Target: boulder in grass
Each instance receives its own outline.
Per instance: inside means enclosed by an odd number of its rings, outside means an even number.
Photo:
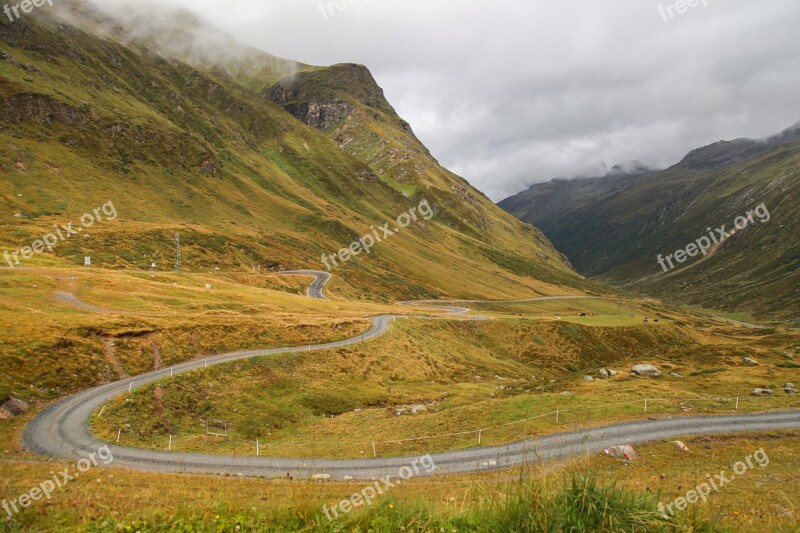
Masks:
[[[633,462],[636,458],[636,453],[632,446],[628,445],[618,445],[605,450],[604,451],[605,454],[622,460],[628,462]]]
[[[756,388],[750,393],[754,396],[774,395],[773,394],[773,390],[766,388]]]
[[[659,369],[653,365],[647,364],[638,364],[632,367],[632,372],[634,375],[646,377],[660,377],[661,373]]]
[[[608,371],[604,368],[603,368],[599,370],[598,374],[601,378],[605,379],[609,377],[610,377],[610,375]]]
[[[794,384],[792,383],[787,383],[784,385],[784,389],[785,393],[790,394],[797,394],[797,390]]]
[[[617,375],[618,373],[618,371],[610,369],[607,370],[610,377],[613,377]]]
[[[29,408],[29,404],[22,400],[15,398],[6,398],[0,405],[0,409],[1,409],[8,413],[10,419],[24,414],[28,412]]]
[[[585,375],[583,378],[584,381],[587,382],[593,382],[594,380],[594,378],[593,377],[589,375]]]
[[[676,440],[672,442],[676,449],[683,452],[688,452],[689,450],[688,446],[687,446],[681,441]]]
[[[759,366],[760,364],[759,362],[749,357],[743,357],[743,363],[748,366]]]

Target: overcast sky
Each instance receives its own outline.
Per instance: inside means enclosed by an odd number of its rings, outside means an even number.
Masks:
[[[319,0],[167,0],[194,11],[243,42],[280,56],[316,65],[352,62],[368,65],[394,107],[443,165],[460,174],[496,201],[555,176],[601,175],[607,166],[638,160],[653,167],[664,167],[676,162],[689,150],[721,139],[766,136],[800,121],[800,0],[698,0],[698,5],[681,14],[656,0],[354,0],[328,12]]]

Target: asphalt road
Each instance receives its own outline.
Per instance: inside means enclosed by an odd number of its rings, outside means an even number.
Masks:
[[[432,473],[420,468],[419,475],[470,472],[506,468],[529,462],[544,461],[597,452],[616,444],[636,444],[686,435],[800,428],[800,411],[751,415],[668,418],[612,425],[586,430],[567,432],[499,446],[480,447],[432,455],[436,467]],[[102,405],[133,387],[140,387],[171,375],[177,375],[201,368],[259,356],[270,356],[306,350],[312,351],[343,347],[378,337],[387,331],[394,316],[386,315],[372,318],[372,327],[365,333],[348,340],[310,346],[238,351],[189,362],[87,390],[62,400],[46,408],[26,427],[23,437],[25,446],[33,453],[72,460],[86,456],[106,444],[91,435],[88,425],[89,416]],[[108,445],[114,456],[114,465],[145,471],[209,473],[250,476],[339,479],[377,479],[388,475],[396,479],[401,468],[412,463],[417,457],[334,460],[309,458],[231,457],[215,455],[158,451]],[[330,277],[329,273],[310,271],[283,272],[283,274],[312,275],[315,279],[308,291],[309,297],[324,298],[323,289]]]
[[[315,279],[307,289],[306,293],[309,298],[322,299],[327,299],[323,292],[325,286],[331,278],[331,273],[326,272],[307,270],[298,270],[294,271],[287,271],[279,272],[280,275],[298,275],[313,276]]]

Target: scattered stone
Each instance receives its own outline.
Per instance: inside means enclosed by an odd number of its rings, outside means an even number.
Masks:
[[[797,390],[794,384],[792,383],[786,383],[784,386],[784,390],[786,394],[797,394]]]
[[[404,408],[396,408],[394,412],[395,416],[400,416],[406,413],[408,409]]]
[[[793,359],[796,357],[793,354],[789,353],[783,353],[784,357],[788,359]]]
[[[619,372],[615,370],[609,369],[608,370],[609,376],[611,377],[616,376]]]
[[[760,364],[759,362],[751,358],[747,357],[743,357],[743,362],[748,366],[759,366]]]
[[[312,480],[327,480],[331,478],[331,474],[316,474],[312,475]]]
[[[604,451],[605,454],[622,460],[628,462],[633,462],[636,458],[636,453],[632,446],[628,445],[617,445]]]
[[[427,406],[426,406],[422,404],[418,404],[411,407],[411,410],[412,414],[416,414],[420,412],[427,412],[428,410]]]
[[[605,379],[606,378],[610,377],[610,375],[608,371],[604,368],[601,368],[598,373],[600,377]]]
[[[677,378],[683,378],[684,376],[679,373],[673,372],[669,374],[672,375],[670,376]]]
[[[363,409],[358,408],[354,409],[354,411],[355,413],[359,413],[363,411],[361,410]]]
[[[766,388],[756,388],[750,393],[754,396],[771,395],[773,394],[773,390]]]
[[[573,396],[573,393],[569,391],[564,391],[559,394],[561,396]]]
[[[632,369],[632,373],[635,375],[647,377],[661,377],[661,372],[654,365],[646,364],[637,364]]]
[[[784,388],[796,388],[796,387],[794,383],[786,383],[784,386]]]
[[[688,446],[684,445],[686,444],[681,441],[677,441],[677,440],[672,442],[676,449],[683,452],[688,452],[689,450]]]
[[[594,378],[593,377],[589,375],[585,375],[583,378],[583,381],[588,382],[593,382],[594,380]]]

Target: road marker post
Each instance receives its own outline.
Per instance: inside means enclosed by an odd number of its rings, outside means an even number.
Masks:
[[[118,431],[118,434],[116,442],[118,444],[120,440],[121,434],[121,427]]]
[[[737,395],[736,402],[735,410],[738,411],[739,407],[739,395],[738,397]]]
[[[648,400],[646,399],[644,399],[644,411],[647,412],[647,404]]]
[[[133,381],[131,381],[129,385],[129,387],[128,392],[130,393],[132,389],[132,387]]]
[[[481,445],[482,435],[482,429],[479,429],[478,432],[478,445]]]
[[[171,433],[169,436],[168,451],[171,451],[172,437]]]
[[[559,410],[557,410],[556,413],[556,423],[559,423]]]
[[[260,455],[260,446],[258,438],[256,441],[256,447],[257,457],[261,456]]]
[[[105,403],[101,409],[100,414],[99,412],[98,417],[99,419],[102,415],[106,407]]]
[[[372,441],[373,454],[375,456],[373,457],[377,457],[376,446],[374,441]]]

